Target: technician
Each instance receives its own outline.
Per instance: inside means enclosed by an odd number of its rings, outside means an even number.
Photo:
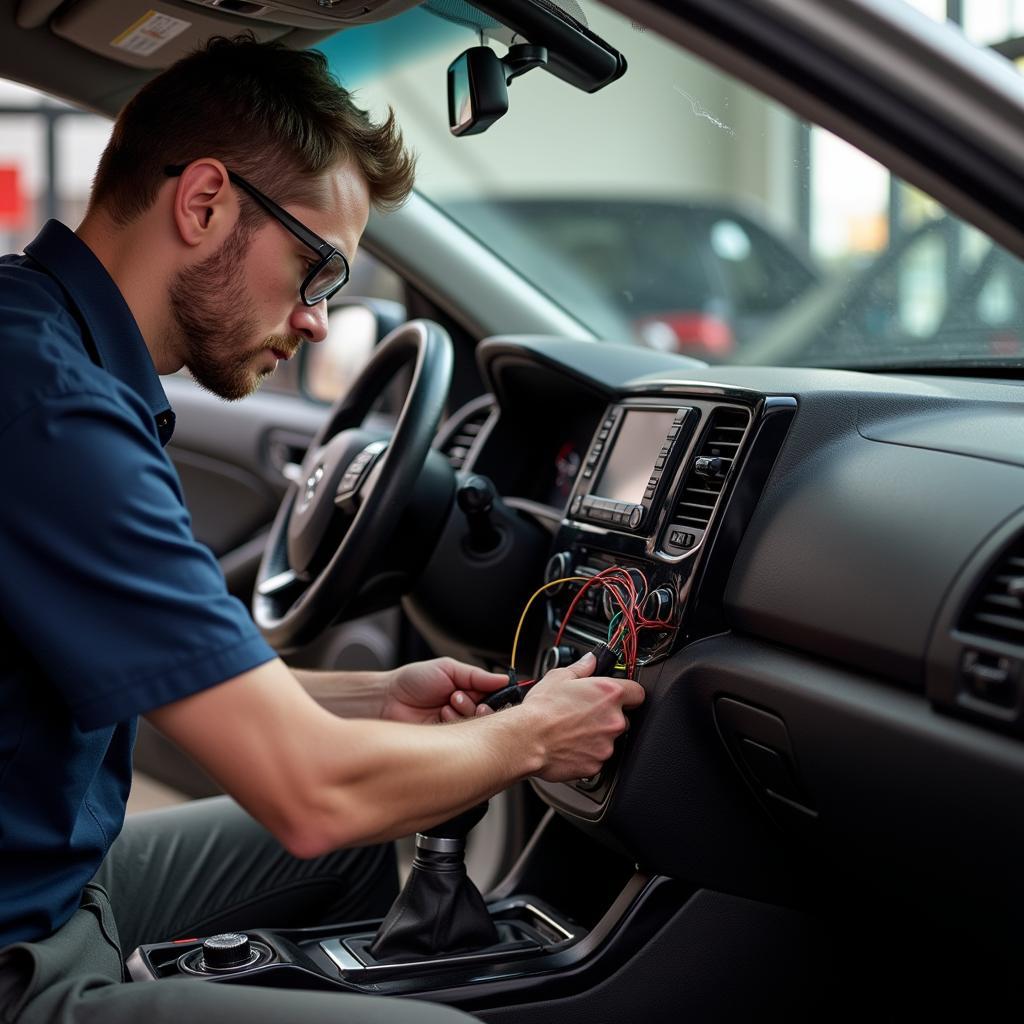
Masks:
[[[392,117],[375,125],[329,74],[322,56],[244,40],[217,40],[155,78],[121,111],[97,171],[88,213],[76,233],[51,220],[23,254],[0,259],[0,456],[5,490],[0,520],[0,1021],[13,1022],[228,1021],[444,1021],[464,1018],[446,1007],[411,1002],[233,987],[186,979],[169,984],[123,984],[123,957],[141,943],[259,925],[283,926],[382,914],[395,892],[394,856],[387,841],[436,823],[531,775],[555,782],[594,774],[624,727],[623,709],[643,700],[636,682],[592,677],[592,657],[545,676],[519,708],[476,715],[481,698],[505,684],[503,677],[443,658],[383,673],[301,673],[290,670],[263,641],[242,604],[229,596],[215,559],[193,538],[178,479],[164,450],[175,424],[158,377],[187,367],[200,385],[229,400],[245,397],[284,359],[326,335],[326,301],[346,280],[372,205],[386,210],[404,201],[415,169]],[[210,773],[230,796],[124,820],[136,723],[142,714]],[[329,242],[329,251],[309,244],[309,233]]]

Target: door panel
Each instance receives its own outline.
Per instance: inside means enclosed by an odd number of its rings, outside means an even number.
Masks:
[[[287,486],[286,467],[300,460],[306,446],[326,416],[328,407],[297,395],[259,393],[230,404],[197,387],[189,378],[175,376],[164,379],[164,387],[176,415],[176,428],[168,452],[179,472],[192,516],[195,535],[221,557],[270,522]]]

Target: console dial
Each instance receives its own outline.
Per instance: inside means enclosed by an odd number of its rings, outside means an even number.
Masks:
[[[671,620],[674,610],[675,596],[669,588],[660,587],[651,592],[642,605],[642,614],[647,619],[667,622]]]

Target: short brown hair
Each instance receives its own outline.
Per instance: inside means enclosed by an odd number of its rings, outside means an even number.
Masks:
[[[392,110],[384,122],[375,125],[330,72],[325,56],[317,51],[293,51],[278,43],[259,43],[248,33],[232,38],[216,37],[151,80],[120,112],[94,178],[91,205],[100,205],[120,224],[127,224],[151,206],[165,178],[165,166],[213,156],[280,202],[316,202],[315,178],[329,169],[353,160],[368,182],[371,202],[379,209],[393,209],[405,201],[413,185],[415,159],[405,147]],[[253,202],[243,203],[243,220],[252,222],[259,213]]]

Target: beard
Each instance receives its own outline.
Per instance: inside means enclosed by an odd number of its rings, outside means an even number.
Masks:
[[[237,345],[257,333],[257,317],[246,309],[250,307],[244,272],[244,262],[252,231],[238,224],[220,249],[200,263],[180,270],[171,282],[168,295],[179,349],[184,355],[183,361],[199,386],[231,402],[254,393],[274,368],[254,365],[260,353],[273,349],[291,356],[302,340],[294,336],[269,336],[251,348],[239,351]]]

